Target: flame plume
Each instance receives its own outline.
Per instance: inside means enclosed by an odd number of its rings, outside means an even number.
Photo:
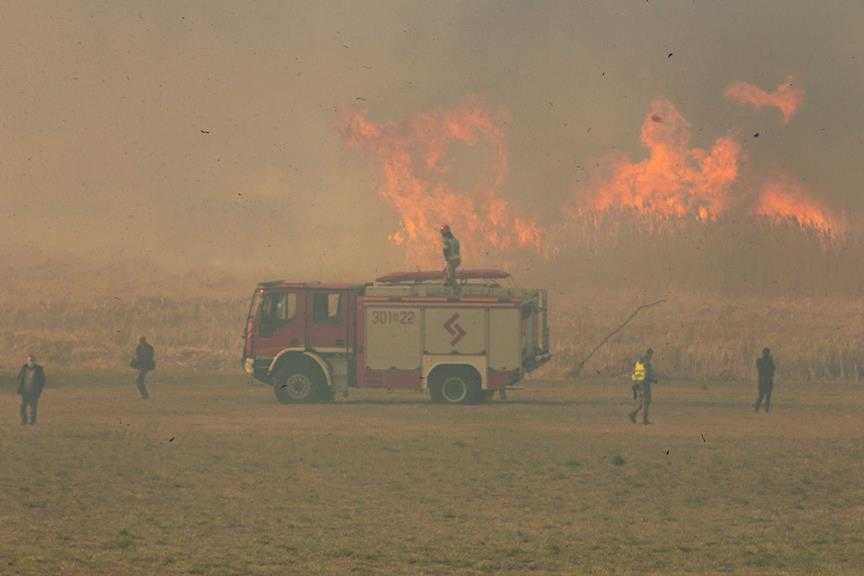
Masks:
[[[754,85],[743,82],[735,82],[726,89],[725,96],[736,103],[747,105],[757,108],[768,106],[777,108],[783,114],[784,124],[789,121],[803,101],[804,93],[802,89],[794,85],[792,77],[788,77],[785,81],[778,86],[774,91],[768,92]]]
[[[669,101],[659,100],[654,102],[642,125],[641,141],[649,151],[648,158],[636,163],[621,159],[614,164],[612,177],[600,185],[592,201],[592,208],[600,213],[615,208],[630,209],[643,214],[670,217],[695,216],[701,220],[714,220],[727,209],[728,186],[737,178],[740,147],[734,140],[727,138],[717,139],[710,151],[689,147],[689,124]]]
[[[835,240],[843,238],[846,232],[845,222],[839,217],[833,214],[817,201],[809,197],[803,186],[789,178],[782,178],[767,182],[761,189],[755,213],[776,223],[784,222],[793,222],[802,228],[811,230],[827,239]]]
[[[489,252],[520,248],[543,252],[544,233],[534,220],[514,214],[510,204],[498,194],[508,172],[508,154],[504,132],[496,120],[477,99],[469,99],[454,109],[423,113],[402,123],[374,123],[364,112],[353,110],[342,115],[341,132],[348,143],[368,151],[377,160],[381,178],[379,193],[395,210],[400,219],[400,228],[389,235],[390,240],[406,249],[408,260],[415,266],[441,265],[439,228],[445,223],[450,225],[462,244],[463,261],[488,257]],[[461,186],[453,184],[459,168],[457,145],[484,152],[482,167],[471,183]]]

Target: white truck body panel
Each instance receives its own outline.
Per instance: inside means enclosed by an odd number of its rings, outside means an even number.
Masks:
[[[421,364],[423,343],[422,334],[422,311],[418,308],[370,305],[365,308],[366,364],[370,368],[383,370],[390,369],[415,369]]]
[[[521,369],[523,348],[520,309],[514,305],[476,304],[447,305],[443,303],[417,305],[368,302],[365,306],[364,322],[366,347],[365,365],[372,370],[421,370],[423,382],[436,366],[443,364],[469,365],[475,367],[481,376],[483,389],[487,387],[487,369],[514,371]]]

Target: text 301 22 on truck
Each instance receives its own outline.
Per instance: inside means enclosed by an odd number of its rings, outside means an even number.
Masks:
[[[511,386],[549,359],[548,298],[545,290],[528,290],[505,287],[498,282],[510,276],[499,270],[463,270],[458,273],[459,286],[455,289],[444,285],[441,271],[398,273],[378,278],[374,283],[352,284],[275,281],[259,283],[254,293],[246,323],[243,368],[258,380],[272,385],[277,399],[285,404],[328,400],[350,388],[414,389],[428,392],[433,402],[470,403],[490,398],[496,390]]]

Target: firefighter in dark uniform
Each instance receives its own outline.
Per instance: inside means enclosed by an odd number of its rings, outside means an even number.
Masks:
[[[155,368],[155,352],[153,348],[147,341],[145,337],[141,336],[135,352],[135,356],[131,363],[131,367],[137,370],[136,386],[142,399],[149,399],[149,394],[145,382],[146,374]]]
[[[18,383],[17,393],[21,396],[20,416],[22,425],[36,425],[38,402],[45,385],[46,380],[43,368],[36,363],[35,355],[29,354],[27,358],[26,362],[19,372],[17,379]]]
[[[446,284],[454,289],[457,285],[456,278],[456,271],[461,262],[459,241],[456,239],[448,225],[444,225],[441,229],[441,233],[443,246],[443,255],[446,262]]]
[[[652,424],[649,418],[649,408],[652,402],[652,386],[657,380],[656,374],[652,363],[653,353],[653,349],[649,348],[641,358],[635,363],[632,378],[634,382],[633,388],[634,398],[637,402],[636,408],[628,414],[631,422],[636,423],[638,413],[642,411],[644,425]]]
[[[764,401],[764,407],[766,413],[770,411],[770,404],[774,381],[775,364],[769,348],[764,348],[761,357],[757,359],[756,364],[758,375],[758,396],[753,411],[758,412]]]

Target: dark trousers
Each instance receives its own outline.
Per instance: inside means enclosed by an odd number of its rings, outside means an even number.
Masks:
[[[21,398],[20,415],[22,424],[36,424],[37,412],[39,396],[37,395],[32,395],[22,394]],[[29,408],[29,419],[28,416],[28,406]]]
[[[652,402],[652,392],[650,383],[642,383],[638,388],[634,388],[636,404],[636,408],[630,413],[631,420],[635,422],[636,418],[640,411],[642,411],[643,421],[646,424],[650,422],[649,417],[649,409]]]
[[[767,383],[760,383],[758,390],[758,397],[754,407],[754,411],[758,412],[764,401],[765,413],[770,412],[770,404],[773,387],[773,382],[769,382]]]
[[[136,381],[137,388],[142,399],[149,399],[149,394],[145,384],[145,380],[148,370],[138,369],[138,375]]]
[[[456,270],[460,262],[452,260],[448,260],[446,270],[446,283],[448,286],[455,287],[457,286],[456,274]]]

